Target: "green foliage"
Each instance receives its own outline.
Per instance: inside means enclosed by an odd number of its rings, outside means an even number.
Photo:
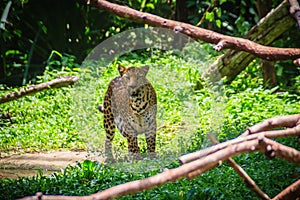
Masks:
[[[37,0],[18,0],[14,1],[4,0],[0,2],[0,15],[6,13],[7,17],[1,20],[0,25],[0,84],[4,84],[8,86],[17,86],[24,85],[43,73],[45,66],[43,62],[47,59],[51,51],[66,52],[76,56],[77,63],[81,63],[94,47],[107,38],[129,28],[143,26],[143,25],[121,18],[107,12],[95,9],[87,5],[86,0],[66,1],[61,2],[50,0],[39,1]],[[166,1],[147,1],[141,0],[137,1],[119,1],[116,3],[129,6],[135,9],[156,14],[168,18],[171,14],[174,7],[174,2]],[[6,11],[4,8],[8,5],[10,5]]]
[[[190,0],[186,2],[189,13],[188,17],[190,23],[196,25],[202,20],[201,27],[215,30],[219,32],[223,32],[230,35],[237,35],[242,36],[246,34],[250,29],[253,26],[257,23],[258,19],[256,8],[256,1],[233,1],[229,0],[215,1],[202,1]],[[202,19],[204,15],[204,20]]]
[[[293,114],[297,113],[300,108],[299,100],[300,100],[298,95],[290,94],[286,92],[282,93],[276,93],[272,90],[264,90],[261,88],[250,89],[250,88],[242,92],[236,93],[234,91],[230,90],[227,91],[228,99],[226,109],[226,120],[224,124],[224,129],[220,136],[224,136],[226,139],[238,136],[239,132],[254,124],[271,117],[284,114]]]
[[[138,162],[119,162],[108,165],[92,162],[87,160],[74,166],[70,166],[60,172],[45,177],[41,171],[38,176],[15,179],[0,179],[0,199],[14,199],[28,195],[32,195],[39,191],[45,194],[88,195],[126,182],[149,177],[161,172],[166,168],[174,168],[179,166],[179,162],[174,162],[179,154],[204,148],[210,144],[205,137],[206,132],[213,132],[223,141],[236,137],[247,127],[267,118],[279,115],[298,113],[300,108],[299,101],[299,96],[287,92],[275,93],[276,88],[272,90],[264,90],[262,86],[262,78],[254,76],[259,68],[255,62],[244,72],[237,77],[231,85],[221,86],[211,86],[204,84],[202,88],[197,87],[199,76],[207,64],[205,58],[201,64],[168,52],[148,51],[138,51],[122,56],[118,61],[107,66],[103,66],[91,62],[80,68],[69,69],[68,64],[64,64],[63,70],[59,70],[49,64],[49,69],[43,76],[39,77],[38,82],[43,82],[62,75],[80,75],[82,82],[73,87],[56,89],[43,92],[1,105],[1,112],[13,112],[12,123],[5,119],[0,119],[1,153],[8,154],[12,151],[23,152],[78,148],[96,150],[103,148],[104,131],[102,125],[102,114],[97,111],[97,105],[102,103],[104,93],[110,80],[117,75],[116,65],[121,64],[128,67],[147,65],[151,66],[148,77],[156,89],[158,96],[158,122],[159,126],[157,142],[159,158],[152,160],[145,159]],[[183,179],[137,194],[122,197],[119,199],[258,199],[253,192],[249,190],[236,173],[226,163],[192,180]],[[272,197],[294,181],[292,174],[299,174],[299,166],[281,159],[267,160],[261,153],[252,153],[238,156],[234,158],[267,194]],[[127,141],[117,133],[114,142],[115,149],[120,151],[119,156],[125,156]],[[277,140],[286,145],[297,148],[297,141],[293,138]],[[143,140],[140,144],[143,152],[147,151]],[[84,104],[80,105],[77,100],[84,97]],[[66,63],[73,61],[72,57],[68,57]],[[80,90],[81,83],[85,90]],[[8,93],[1,90],[1,94]],[[293,87],[299,88],[299,84]]]
[[[61,2],[49,0],[40,1],[36,0],[19,0],[13,1],[5,0],[0,2],[1,12],[5,16],[0,23],[0,85],[9,86],[15,86],[24,85],[29,82],[35,82],[36,76],[40,75],[44,72],[45,68],[44,62],[53,51],[62,52],[68,52],[76,57],[75,63],[81,63],[91,50],[102,41],[111,36],[131,28],[144,26],[143,24],[139,24],[90,7],[86,5],[86,1],[82,0]],[[256,1],[234,1],[230,0],[212,1],[204,1],[190,0],[186,2],[187,8],[176,8],[176,0],[169,1],[165,0],[161,1],[153,0],[132,0],[128,1],[112,1],[118,4],[125,5],[140,11],[152,13],[165,18],[174,19],[179,9],[183,9],[187,14],[188,21],[192,24],[197,24],[203,17],[204,21],[200,26],[213,30],[230,35],[239,36],[244,36],[249,30],[253,26],[258,22],[258,15],[256,9]],[[299,72],[298,68],[290,63],[281,63],[277,66],[277,74],[280,87],[289,87],[293,85]],[[296,23],[294,27],[284,35],[274,46],[285,47],[298,47],[299,36],[297,30],[295,33]],[[272,1],[272,8],[278,6],[281,1]],[[8,11],[4,8],[11,2]],[[52,10],[48,9],[51,6]]]
[[[107,67],[99,65],[93,73],[82,73],[95,69],[95,65],[80,70],[78,65],[95,45],[106,38],[130,27],[141,26],[132,22],[86,6],[86,1],[74,1],[65,3],[49,1],[20,0],[13,3],[4,27],[1,21],[0,37],[1,41],[0,69],[1,95],[17,89],[8,89],[1,86],[21,85],[23,80],[34,83],[44,82],[63,75],[81,75],[83,82],[92,78],[96,78],[86,90],[78,91],[79,86],[51,90],[1,105],[0,109],[1,113],[12,112],[12,121],[0,118],[0,156],[6,156],[13,152],[34,152],[64,149],[80,149],[99,150],[103,149],[104,130],[102,126],[102,116],[97,110],[97,105],[103,103],[103,95],[110,80],[117,75],[116,62]],[[298,96],[290,92],[276,93],[276,88],[264,91],[258,65],[255,60],[231,85],[215,89],[210,87],[200,87],[198,77],[209,63],[203,62],[201,67],[188,59],[182,59],[171,53],[137,51],[119,58],[118,63],[128,66],[152,65],[148,76],[156,89],[159,101],[157,150],[160,158],[156,160],[144,160],[136,163],[119,162],[109,166],[89,161],[83,162],[47,177],[40,172],[39,176],[16,179],[0,179],[0,199],[13,199],[27,195],[34,195],[38,190],[46,194],[87,195],[126,182],[152,176],[168,168],[179,167],[178,163],[173,161],[179,154],[203,148],[210,144],[204,135],[208,132],[213,132],[223,141],[236,137],[246,128],[264,119],[278,115],[298,113],[300,108]],[[224,164],[191,181],[185,179],[137,194],[124,197],[119,199],[255,199],[254,194],[242,184],[240,179],[228,165]],[[206,18],[201,26],[231,35],[242,36],[259,20],[255,8],[255,1],[239,1],[225,0],[213,2],[188,0],[187,4],[189,9],[189,19],[192,24],[197,24],[204,14]],[[273,196],[295,180],[290,174],[299,174],[299,167],[280,159],[267,160],[259,153],[239,155],[236,159],[264,191]],[[150,12],[166,18],[174,18],[175,1],[139,0],[133,1],[117,2],[145,12]],[[280,88],[287,88],[287,91],[297,92],[300,88],[299,70],[289,62],[277,62],[276,67]],[[274,46],[295,47],[299,46],[299,36],[292,30],[282,37]],[[119,134],[115,134],[114,147],[120,157],[126,154],[126,140]],[[297,147],[296,139],[290,138],[277,140],[292,147]],[[145,138],[139,138],[142,153],[146,153]],[[81,105],[76,104],[76,98],[87,100]],[[0,2],[1,8],[7,6],[8,0]],[[275,1],[273,7],[277,6],[279,2]],[[46,60],[46,69],[42,63]]]

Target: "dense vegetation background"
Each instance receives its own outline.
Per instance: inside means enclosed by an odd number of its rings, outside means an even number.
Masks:
[[[277,87],[268,89],[264,86],[259,59],[255,60],[229,85],[225,85],[218,92],[220,99],[217,103],[210,87],[199,87],[199,72],[193,63],[187,61],[172,53],[148,49],[129,53],[118,59],[118,63],[128,66],[152,65],[148,76],[158,94],[160,108],[158,138],[158,153],[162,156],[158,160],[133,163],[122,162],[114,165],[108,165],[87,161],[47,177],[40,172],[38,177],[0,180],[0,199],[13,199],[41,191],[46,194],[87,195],[124,182],[151,176],[165,169],[179,166],[176,156],[186,152],[191,152],[210,145],[204,134],[213,129],[221,141],[231,139],[239,135],[247,127],[271,116],[300,113],[299,95],[300,83],[299,69],[289,61],[276,63]],[[84,70],[81,65],[83,60],[94,47],[105,39],[120,32],[145,25],[131,22],[87,6],[85,1],[73,1],[69,0],[59,1],[45,0],[11,1],[5,0],[0,2],[0,7],[3,14],[7,5],[12,1],[7,18],[1,20],[0,96],[28,84],[48,81],[62,75],[80,75]],[[79,110],[76,114],[76,86],[51,90],[0,105],[0,113],[12,112],[12,119],[0,119],[0,157],[15,153],[47,151],[64,149],[71,150],[88,150],[97,151],[102,148],[104,132],[101,122],[103,116],[95,109],[103,100],[103,95],[109,81],[117,75],[116,63],[112,63],[108,66],[102,66],[98,84],[95,88],[98,95],[93,97],[93,101],[88,103],[87,110]],[[149,12],[168,18],[184,21],[230,35],[242,37],[259,19],[257,9],[258,1],[237,1],[225,0],[212,2],[190,0],[182,5],[182,1],[133,0],[131,1],[113,1],[119,4],[127,5],[138,10]],[[143,199],[254,199],[254,195],[242,182],[240,178],[227,164],[224,164],[191,181],[185,179],[129,197]],[[259,153],[240,155],[235,159],[268,195],[273,196],[299,178],[300,167],[279,159],[267,160]],[[286,33],[272,45],[281,47],[299,47],[299,34],[296,28]],[[118,133],[114,145],[117,150],[126,152],[126,141]],[[299,148],[295,138],[279,139],[280,143]],[[208,44],[200,44],[202,49],[212,56],[216,54]],[[143,152],[147,151],[142,136],[140,144]],[[272,1],[269,5],[276,7],[281,1]],[[81,114],[88,114],[89,118],[83,119]],[[209,65],[212,60],[206,60],[204,64]],[[222,108],[215,113],[216,105]],[[160,74],[159,78],[155,79],[155,74]],[[201,20],[205,11],[207,16]],[[88,94],[96,91],[87,90]],[[90,135],[95,129],[95,135]]]
[[[92,49],[103,40],[118,33],[131,28],[145,26],[115,16],[106,12],[87,6],[86,1],[82,0],[70,1],[72,0],[55,1],[47,0],[43,1],[33,0],[2,0],[0,4],[2,14],[4,14],[6,6],[8,6],[7,15],[3,15],[1,20],[0,39],[1,50],[0,55],[0,84],[11,86],[22,85],[35,80],[36,75],[42,74],[48,64],[53,68],[60,68],[65,64],[68,59],[74,60],[72,67],[75,63],[80,64]],[[163,17],[186,22],[229,35],[241,37],[246,34],[248,30],[258,22],[260,17],[258,11],[265,10],[269,11],[279,5],[282,1],[267,1],[263,3],[260,1],[241,1],[237,2],[232,0],[210,1],[202,1],[190,0],[186,1],[176,0],[168,1],[148,0],[131,0],[127,1],[111,1],[122,5],[126,5],[135,9],[156,14]],[[290,62],[281,62],[276,64],[277,71],[277,77],[281,86],[292,86],[294,82],[292,80],[298,72],[297,68]],[[296,26],[276,41],[274,45],[280,47],[299,47],[299,33]]]

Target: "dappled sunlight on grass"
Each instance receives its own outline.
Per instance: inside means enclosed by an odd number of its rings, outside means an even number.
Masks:
[[[117,69],[118,64],[128,67],[140,67],[145,65],[149,65],[150,69],[147,77],[152,84],[156,91],[158,100],[157,107],[157,154],[166,158],[169,156],[173,159],[187,152],[190,147],[190,141],[192,137],[199,129],[204,129],[201,126],[199,117],[204,111],[200,109],[198,94],[195,90],[199,81],[197,77],[201,76],[202,67],[208,66],[208,60],[195,60],[197,57],[190,58],[186,55],[182,56],[176,55],[171,52],[150,51],[137,57],[134,54],[130,53],[119,58],[118,63],[114,62],[107,66],[102,66],[100,63],[88,61],[82,65],[82,71],[86,72],[81,75],[81,80],[74,89],[75,106],[74,115],[76,126],[81,134],[88,150],[92,152],[103,152],[105,137],[105,132],[103,126],[103,115],[97,109],[97,105],[103,103],[103,98],[109,82],[115,77],[118,76]],[[202,91],[207,94],[206,101],[209,106],[211,111],[206,111],[206,122],[205,124],[208,128],[203,133],[203,138],[208,130],[217,133],[217,129],[222,126],[222,120],[215,120],[222,117],[222,107],[217,105],[216,97],[220,98],[221,93],[218,89],[213,88],[213,83],[209,84],[202,83]],[[120,159],[127,154],[127,140],[118,133],[116,133],[113,143],[114,153],[116,158]],[[142,153],[146,153],[146,145],[144,136],[139,136],[139,145]],[[205,58],[204,51],[201,51],[201,58]]]

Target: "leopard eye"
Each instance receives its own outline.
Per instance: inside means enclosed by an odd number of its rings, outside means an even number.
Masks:
[[[131,78],[129,76],[125,74],[124,76],[123,74],[123,79],[124,77],[127,81],[128,80]]]

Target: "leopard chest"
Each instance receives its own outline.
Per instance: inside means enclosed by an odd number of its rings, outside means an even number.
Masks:
[[[152,128],[156,119],[156,98],[154,90],[152,90],[152,87],[145,86],[135,91],[131,92],[127,90],[119,90],[118,96],[120,101],[114,102],[112,108],[115,122],[118,128],[122,134],[130,132],[134,134],[139,134],[144,133],[148,130]]]

